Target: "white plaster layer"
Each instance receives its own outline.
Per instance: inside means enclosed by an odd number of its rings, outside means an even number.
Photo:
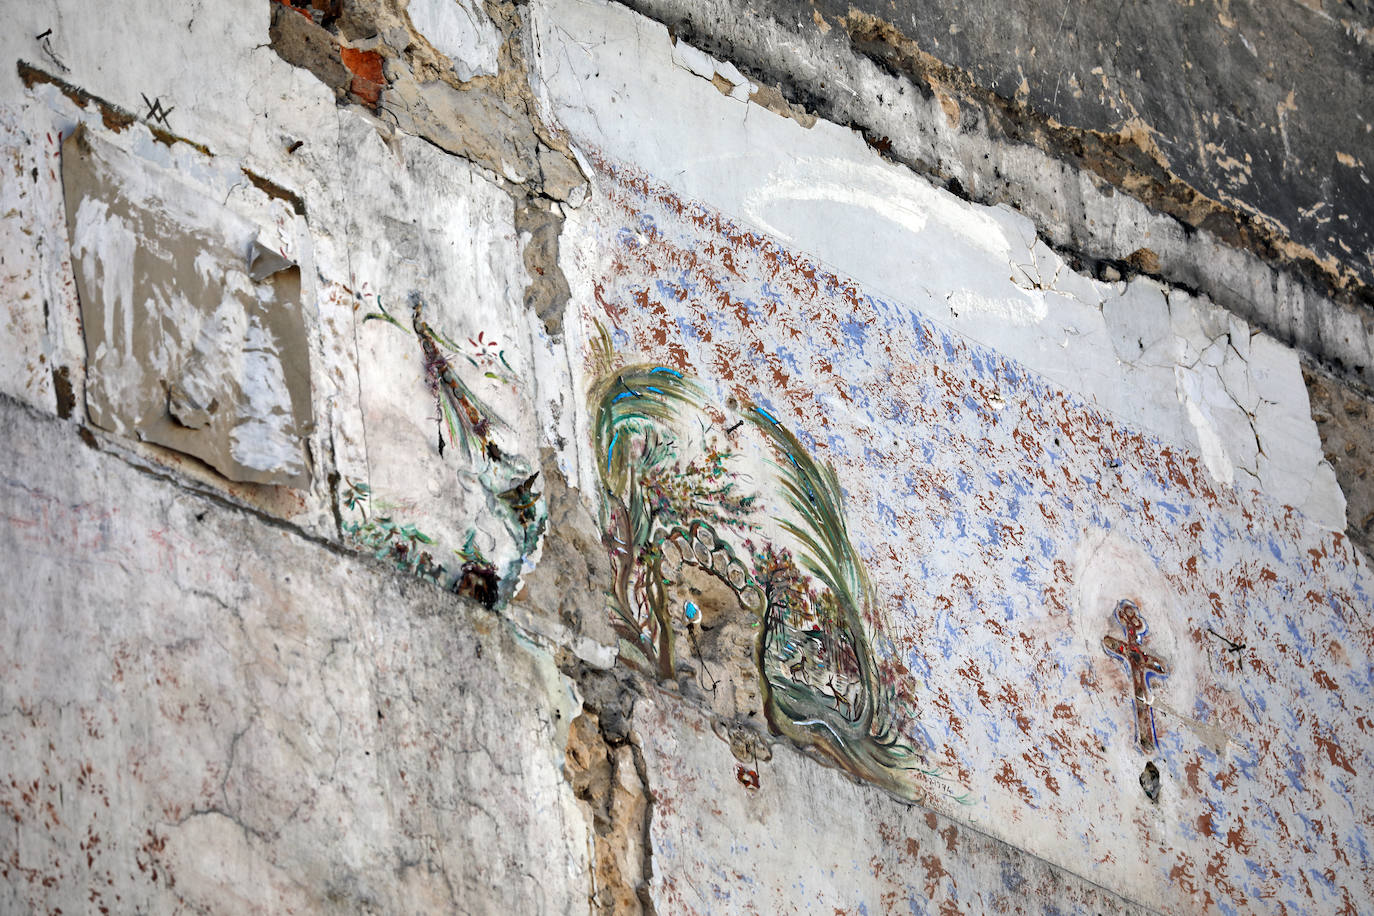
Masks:
[[[782,744],[741,762],[713,731],[713,723],[672,697],[644,700],[636,707],[635,724],[654,794],[652,895],[657,912],[681,914],[788,914],[969,912],[974,913],[1037,912],[1042,902],[1065,914],[1143,914],[1150,911],[922,808],[905,805],[861,787]],[[756,775],[758,789],[745,786]]]
[[[416,29],[440,52],[451,60],[459,80],[466,82],[476,76],[497,74],[501,36],[495,25],[480,4],[471,0],[409,0],[405,10]]]
[[[776,13],[760,15],[751,7],[728,0],[638,0],[635,9],[662,22],[693,22],[801,97],[816,94],[833,122],[860,125],[890,146],[886,155],[958,182],[974,199],[1015,201],[1055,247],[1109,260],[1127,260],[1142,249],[1158,257],[1163,273],[1173,282],[1203,290],[1220,304],[1315,356],[1344,367],[1367,383],[1374,381],[1374,329],[1367,311],[1355,302],[1341,303],[1208,230],[1189,227],[1118,189],[1088,168],[1078,168],[1019,139],[988,128],[979,105],[965,106],[960,91],[918,92],[910,75],[896,72],[869,49],[854,46],[847,33],[854,22],[816,17],[816,28],[794,28]],[[940,57],[940,36],[909,35],[924,50]]]

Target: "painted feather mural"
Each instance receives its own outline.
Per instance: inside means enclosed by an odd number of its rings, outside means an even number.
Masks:
[[[832,469],[816,461],[797,437],[767,411],[755,405],[713,405],[701,384],[673,368],[649,364],[617,365],[608,333],[601,328],[595,356],[601,370],[590,391],[594,446],[602,489],[602,528],[614,575],[608,594],[611,621],[621,639],[621,657],[667,681],[675,678],[682,663],[684,634],[694,641],[705,626],[696,602],[674,592],[688,571],[704,572],[726,587],[754,633],[750,651],[758,708],[771,731],[902,797],[921,797],[914,775],[936,776],[894,716],[891,685],[872,649],[873,591],[847,530],[842,495]]]

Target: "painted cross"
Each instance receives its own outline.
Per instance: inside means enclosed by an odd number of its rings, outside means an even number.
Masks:
[[[1149,682],[1152,677],[1166,677],[1169,672],[1163,660],[1146,652],[1141,641],[1148,629],[1135,603],[1128,599],[1122,599],[1116,607],[1115,616],[1125,635],[1125,640],[1110,635],[1103,637],[1103,645],[1108,654],[1125,662],[1130,672],[1133,690],[1133,701],[1137,739],[1140,747],[1147,752],[1153,751],[1156,745],[1152,703],[1149,692]]]

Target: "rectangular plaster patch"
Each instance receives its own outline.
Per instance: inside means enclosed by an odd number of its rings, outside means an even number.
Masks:
[[[257,227],[197,190],[171,170],[122,150],[80,128],[62,144],[62,179],[88,358],[87,409],[92,424],[200,458],[233,481],[304,486],[310,481],[303,443],[312,423],[307,340],[301,308],[299,267],[256,242]]]

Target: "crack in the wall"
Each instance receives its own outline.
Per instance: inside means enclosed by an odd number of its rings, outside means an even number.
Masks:
[[[563,772],[577,798],[586,805],[592,818],[593,846],[591,912],[603,916],[655,913],[648,883],[653,874],[651,829],[654,803],[645,760],[630,726],[636,692],[628,677],[576,665],[572,671],[584,695],[583,711],[571,722]]]
[[[575,720],[567,746],[569,764],[565,774],[593,815],[594,831],[593,859],[597,884],[592,901],[593,911],[607,913],[654,912],[649,882],[653,874],[652,830],[655,804],[646,757],[630,726],[635,692],[644,689],[633,675],[622,675],[579,668],[579,682],[587,699],[582,713]],[[521,249],[531,283],[525,294],[525,306],[541,320],[551,336],[561,332],[561,314],[569,295],[567,281],[558,269],[558,244],[563,224],[562,208],[571,192],[549,192],[547,183],[559,166],[539,166],[540,184],[514,182],[509,178],[500,186],[516,200],[516,231],[529,234]],[[264,842],[278,838],[280,825],[269,834],[245,824],[235,813],[225,790],[237,758],[239,740],[256,722],[259,711],[255,708],[248,724],[232,735],[218,793],[224,804],[194,809],[177,823],[183,824],[191,818],[217,814],[234,822],[248,835]],[[528,539],[524,545],[527,555],[540,545],[543,522],[536,528],[517,517],[536,477],[532,476],[499,493],[489,492],[487,511],[511,511]],[[216,493],[187,483],[174,474],[160,474],[148,466],[138,465],[111,447],[110,451],[147,473],[241,511],[246,508]],[[1044,290],[1046,280],[1036,256],[1036,241],[1028,242],[1029,261],[1024,265],[1014,260],[1009,266],[1022,272],[1031,289]],[[353,556],[331,542],[313,537],[299,528],[260,512],[253,512],[267,522],[333,551],[341,557]],[[1218,372],[1219,383],[1248,419],[1258,453],[1263,452],[1256,414],[1259,408],[1247,409]],[[525,775],[518,759],[516,771],[506,772],[489,750],[480,746],[473,750],[457,751],[455,756],[486,755],[494,772],[517,782]],[[1159,271],[1159,258],[1148,249],[1138,249],[1126,259],[1134,270]],[[350,75],[343,96],[354,95],[353,104],[366,104],[366,95],[355,89],[359,76],[345,66]],[[425,701],[415,695],[415,684],[405,681],[410,690],[411,716],[420,717],[425,713]],[[455,86],[449,77],[434,77],[457,92],[479,91],[483,85],[470,80]],[[436,870],[431,859],[402,857],[401,870],[425,867]],[[213,593],[192,589],[196,593],[237,615],[237,610]],[[441,856],[438,870],[447,885],[451,901],[458,899]],[[570,630],[580,634],[583,621],[571,619],[580,609],[566,608]],[[698,706],[707,706],[703,696],[694,694],[678,685],[684,696]],[[693,639],[696,660],[703,666],[716,655],[700,652]],[[496,817],[479,803],[460,799],[494,821]],[[333,655],[340,639],[331,640],[321,670]],[[570,591],[585,592],[580,577],[573,576]],[[337,497],[339,478],[335,473],[330,480],[330,491]],[[342,527],[337,498],[331,503],[337,523]],[[1058,281],[1059,267],[1049,285],[1052,289]],[[541,614],[554,605],[538,603]],[[534,882],[534,876],[521,871],[521,878]],[[1228,336],[1227,345],[1244,359]],[[432,838],[423,834],[417,838],[429,845]],[[295,817],[300,805],[287,816],[287,823]],[[542,145],[536,155],[537,164],[544,155]],[[338,768],[338,754],[336,750],[332,768]],[[1374,525],[1374,510],[1365,521]],[[592,595],[589,603],[595,605],[600,595]],[[506,582],[512,586],[516,580],[514,573]],[[587,595],[578,595],[576,601],[588,601]],[[540,566],[550,563],[547,552]],[[1200,356],[1189,367],[1199,366]],[[334,439],[326,437],[332,450]],[[515,53],[506,47],[502,54]],[[1329,438],[1323,431],[1323,445]],[[566,607],[558,605],[561,616]],[[1220,344],[1219,336],[1211,344]]]
[[[640,840],[641,852],[639,872],[641,879],[635,891],[645,916],[656,916],[656,909],[653,903],[649,882],[653,875],[653,854],[652,827],[655,806],[656,802],[651,790],[647,765],[641,746],[636,742],[630,742],[629,747],[636,777],[642,790],[645,806]]]

